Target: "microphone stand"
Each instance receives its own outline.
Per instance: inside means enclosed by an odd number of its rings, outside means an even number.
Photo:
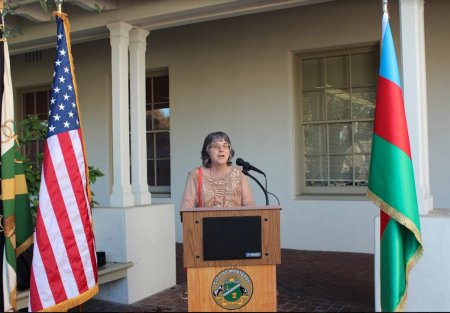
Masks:
[[[269,205],[268,195],[267,191],[263,186],[255,177],[248,173],[248,172],[245,168],[244,170],[243,168],[242,173],[250,177],[260,186],[264,193],[266,201],[266,205]]]

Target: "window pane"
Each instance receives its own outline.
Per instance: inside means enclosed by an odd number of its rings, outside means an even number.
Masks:
[[[147,138],[147,159],[152,159],[155,157],[154,152],[154,134],[152,133],[148,133],[146,134]]]
[[[326,125],[305,125],[304,130],[304,139],[305,149],[304,151],[305,155],[318,154],[322,154],[326,153],[327,149],[326,134]]]
[[[151,186],[156,186],[155,179],[154,162],[154,160],[150,159],[151,160],[147,160],[147,177],[148,185]]]
[[[354,153],[361,153],[370,154],[371,152],[372,141],[373,133],[373,122],[354,122],[354,140],[355,144]]]
[[[168,132],[164,132],[166,133],[157,133],[156,136],[156,153],[157,158],[170,158],[170,137]]]
[[[352,92],[353,118],[373,118],[374,114],[376,98],[376,90],[374,86],[369,88],[353,88]]]
[[[353,169],[355,177],[355,181],[360,185],[366,185],[368,181],[370,162],[370,155],[355,155],[354,158],[354,167]]]
[[[34,102],[34,93],[30,92],[31,93],[26,93],[23,95],[24,103],[24,111],[25,115],[30,115],[35,113]]]
[[[302,73],[303,89],[309,89],[322,88],[324,85],[324,78],[323,59],[306,59],[308,60],[303,60],[302,65]]]
[[[342,89],[334,88],[330,89],[326,88],[327,102],[327,120],[336,120],[349,119],[351,116],[351,105],[350,98],[349,89]]]
[[[350,75],[349,68],[350,70],[349,61],[349,56],[344,56],[328,57],[326,60],[326,71],[327,75],[326,80],[327,87],[348,87],[350,80]]]
[[[317,121],[326,119],[324,102],[323,99],[323,91],[312,91],[308,92],[303,92],[303,121]]]
[[[153,90],[152,85],[152,77],[147,77],[146,80],[146,103],[151,103],[152,101],[152,94]]]
[[[154,97],[153,101],[156,102],[167,102],[169,98],[169,83],[168,76],[158,76],[153,78]]]
[[[160,186],[169,186],[170,184],[170,160],[158,160],[157,163],[157,185]]]
[[[153,127],[152,120],[153,122],[152,113],[152,106],[153,105],[149,104],[147,105],[146,106],[146,130],[150,131],[154,129]]]
[[[318,156],[316,157],[305,157],[305,174],[306,182],[307,186],[324,186],[328,185],[327,174],[327,156]]]
[[[330,154],[343,154],[352,153],[352,128],[351,123],[340,123],[336,124],[329,124],[329,144]]]
[[[156,109],[152,111],[154,130],[161,130],[159,129],[169,130],[170,128],[170,109],[168,108],[164,108],[160,109]]]
[[[330,156],[330,179],[333,185],[337,186],[341,186],[352,185],[353,178],[352,165],[353,161],[352,158],[352,154],[348,155],[344,155]]]
[[[351,70],[352,76],[352,86],[362,86],[373,85],[377,78],[376,67],[375,65],[376,61],[373,53],[361,53],[352,55],[352,66]]]
[[[47,114],[49,109],[49,105],[48,92],[46,91],[38,91],[40,92],[36,92],[36,113],[40,114],[44,113]]]

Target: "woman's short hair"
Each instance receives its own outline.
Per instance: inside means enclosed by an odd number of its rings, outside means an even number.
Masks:
[[[230,153],[229,158],[227,161],[227,165],[231,165],[232,164],[231,160],[234,156],[235,151],[233,150],[229,136],[225,133],[221,131],[216,131],[218,132],[213,132],[207,135],[205,139],[204,140],[203,146],[201,152],[201,158],[203,166],[210,168],[211,166],[211,161],[208,152],[209,147],[215,142],[218,141],[223,140],[229,144],[230,144]]]

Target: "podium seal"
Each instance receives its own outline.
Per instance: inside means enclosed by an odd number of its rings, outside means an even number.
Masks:
[[[245,306],[251,299],[253,292],[253,284],[249,275],[245,272],[237,268],[230,268],[223,270],[214,277],[211,286],[211,295],[215,302],[221,307],[228,310],[234,310]]]

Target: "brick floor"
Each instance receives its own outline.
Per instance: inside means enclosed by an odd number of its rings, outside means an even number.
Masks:
[[[278,312],[374,312],[374,256],[371,254],[309,251],[282,249],[282,263],[277,268]],[[182,245],[177,243],[177,285],[130,305],[125,305],[112,302],[101,301],[93,299],[83,304],[82,310],[92,312],[187,312],[187,302],[182,297],[187,288],[186,281],[186,275],[182,263]]]

